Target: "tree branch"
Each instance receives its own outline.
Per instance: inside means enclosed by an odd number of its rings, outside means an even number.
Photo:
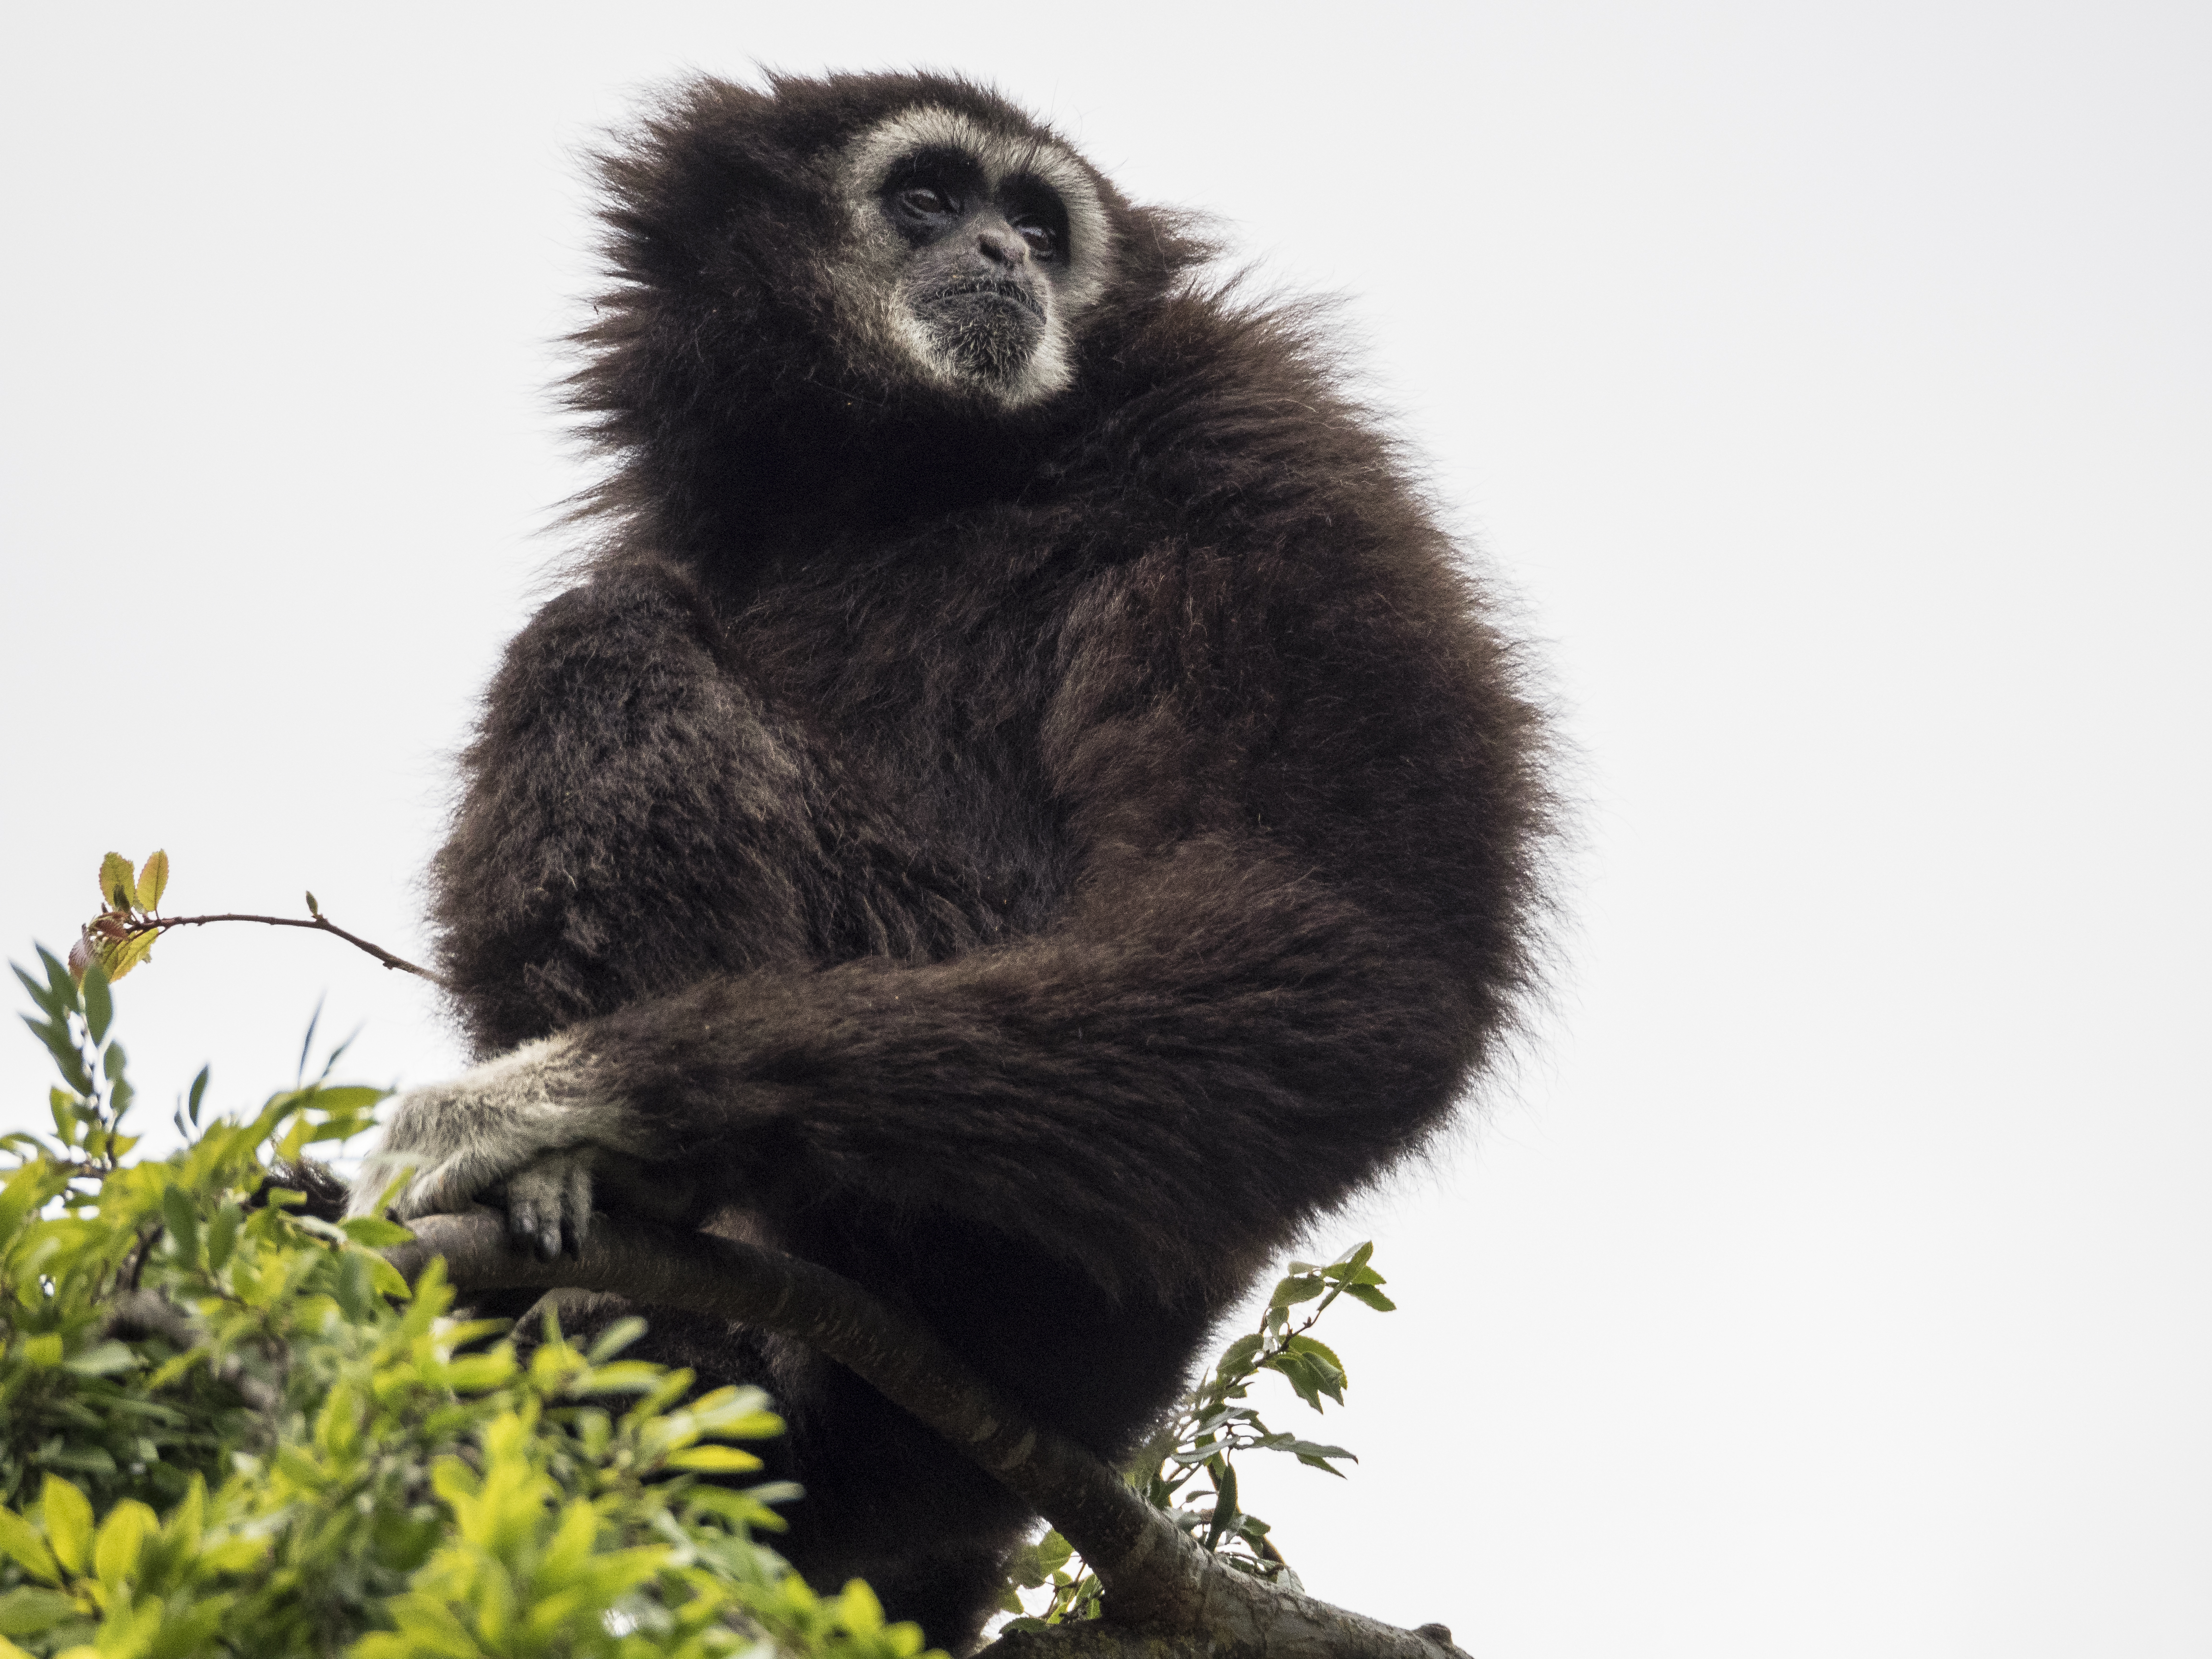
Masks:
[[[829,1270],[744,1242],[598,1216],[580,1261],[545,1262],[511,1249],[500,1218],[482,1212],[416,1221],[416,1240],[384,1253],[410,1281],[441,1255],[457,1289],[579,1288],[617,1293],[640,1303],[712,1314],[789,1334],[836,1360],[963,1451],[1053,1523],[1097,1571],[1106,1592],[1103,1620],[1006,1636],[989,1650],[1002,1659],[1136,1659],[1182,1653],[1289,1659],[1444,1659],[1459,1653],[1442,1625],[1407,1632],[1224,1568],[1083,1447],[1031,1419],[1019,1406],[976,1374],[922,1324]]]
[[[181,917],[113,918],[121,934],[126,937],[150,932],[156,933],[173,927],[232,921],[317,930],[331,933],[374,957],[386,967],[423,977],[435,983],[444,983],[435,974],[341,927],[319,913],[310,918],[290,918],[268,915],[226,913]]]

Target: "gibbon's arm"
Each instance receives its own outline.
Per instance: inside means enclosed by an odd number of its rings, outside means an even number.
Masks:
[[[1389,624],[1409,604],[1456,605],[1455,591],[1397,595],[1400,604],[1328,604],[1306,621],[1267,623],[1265,597],[1229,590],[1195,597],[1180,568],[1134,562],[1072,617],[1064,679],[1044,722],[1047,767],[1070,807],[1081,864],[1063,915],[1042,934],[923,966],[864,959],[823,969],[738,967],[617,1008],[402,1101],[356,1195],[363,1206],[402,1164],[417,1168],[402,1215],[447,1211],[502,1182],[512,1229],[545,1253],[578,1242],[610,1151],[757,1208],[848,1201],[920,1215],[945,1212],[1035,1241],[1115,1288],[1184,1283],[1202,1261],[1265,1250],[1419,1140],[1464,1081],[1512,975],[1504,952],[1519,902],[1514,733],[1485,728],[1526,712],[1502,691],[1486,710],[1479,665],[1453,659],[1475,635],[1462,623],[1443,631],[1449,650]],[[765,810],[739,820],[757,837],[790,830]]]
[[[548,603],[512,642],[489,691],[479,736],[465,758],[471,784],[434,874],[441,964],[480,1053],[497,1052],[714,972],[800,965],[806,960],[804,906],[792,872],[805,868],[814,844],[815,787],[799,756],[714,655],[721,629],[692,582],[672,568],[649,567],[602,576]]]

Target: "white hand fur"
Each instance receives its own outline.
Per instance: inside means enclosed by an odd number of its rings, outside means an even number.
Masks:
[[[610,1178],[624,1194],[639,1187],[629,1154],[647,1151],[643,1123],[623,1103],[591,1092],[585,1066],[569,1039],[556,1037],[528,1043],[452,1081],[408,1091],[387,1115],[382,1139],[354,1180],[348,1213],[372,1213],[396,1176],[412,1172],[391,1206],[401,1220],[462,1212],[483,1200],[506,1208],[511,1236],[549,1260],[563,1249],[580,1252],[592,1206],[595,1175]]]

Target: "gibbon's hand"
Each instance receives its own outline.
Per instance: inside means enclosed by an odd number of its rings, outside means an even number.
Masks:
[[[411,1174],[392,1206],[400,1220],[462,1212],[478,1203],[505,1208],[513,1242],[550,1261],[562,1251],[580,1254],[597,1194],[668,1218],[687,1211],[692,1182],[648,1176],[633,1155],[647,1149],[645,1124],[623,1104],[591,1093],[580,1058],[565,1040],[556,1038],[529,1044],[448,1083],[409,1091],[386,1118],[383,1138],[355,1179],[348,1213],[371,1213],[396,1176]]]

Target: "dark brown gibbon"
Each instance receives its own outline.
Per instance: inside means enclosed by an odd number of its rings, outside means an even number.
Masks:
[[[611,466],[587,507],[601,538],[575,586],[544,606],[507,649],[465,765],[465,793],[434,875],[441,967],[483,1063],[457,1081],[405,1094],[355,1193],[366,1207],[403,1169],[402,1216],[497,1205],[518,1240],[548,1255],[578,1245],[593,1208],[639,1204],[820,1262],[919,1315],[976,1369],[1104,1459],[1125,1457],[1176,1396],[1208,1330],[1302,1228],[1425,1144],[1497,1046],[1526,983],[1546,808],[1540,725],[1516,653],[1385,439],[1345,397],[1310,312],[1238,301],[1202,273],[1210,252],[1176,215],[1133,205],[1047,128],[969,82],[915,75],[684,84],[601,161],[611,283],[583,334],[573,396]],[[651,1356],[769,1389],[790,1422],[777,1468],[805,1485],[782,1547],[814,1583],[866,1576],[890,1610],[954,1650],[973,1640],[1028,1515],[1019,1500],[846,1371],[769,1334],[647,1308]]]

